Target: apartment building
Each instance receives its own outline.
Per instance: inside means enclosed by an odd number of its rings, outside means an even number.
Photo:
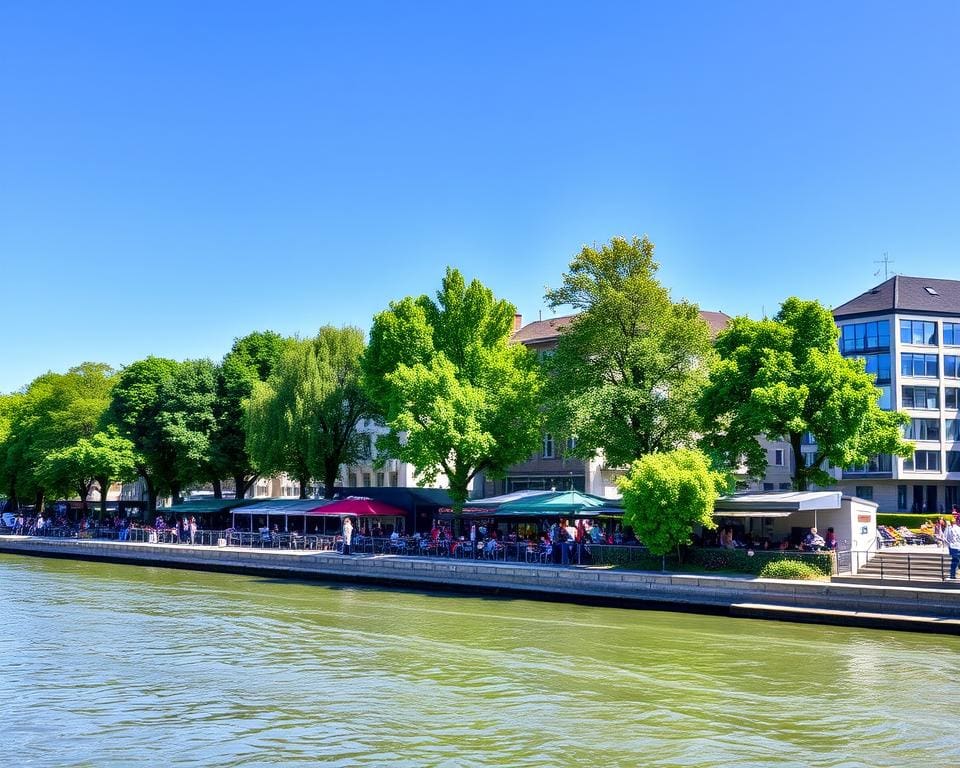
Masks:
[[[840,348],[843,356],[864,358],[867,371],[875,375],[882,408],[906,411],[911,419],[904,436],[916,444],[914,457],[905,459],[889,455],[877,455],[861,466],[839,471],[839,485],[842,492],[878,502],[880,511],[935,512],[960,504],[960,323],[960,281],[896,275],[835,309],[833,314],[840,331]]]

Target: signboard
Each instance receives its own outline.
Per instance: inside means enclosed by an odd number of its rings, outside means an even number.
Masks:
[[[860,523],[870,523],[872,520],[872,514],[858,514],[857,521]]]

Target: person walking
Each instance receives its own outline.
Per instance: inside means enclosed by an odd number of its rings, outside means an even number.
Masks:
[[[195,544],[195,539],[198,528],[197,522],[195,516],[191,516],[188,526],[190,544],[193,545]]]
[[[960,563],[960,525],[955,518],[948,522],[944,531],[943,538],[949,552],[951,558],[950,569],[950,580],[956,579],[958,566]]]
[[[353,526],[350,518],[348,517],[344,519],[342,532],[343,538],[343,555],[351,555],[351,545],[353,534]]]

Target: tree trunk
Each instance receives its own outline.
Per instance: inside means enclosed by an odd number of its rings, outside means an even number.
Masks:
[[[240,499],[245,498],[248,490],[253,484],[257,476],[253,475],[249,479],[243,475],[238,475],[233,477],[235,486],[235,498]]]
[[[106,518],[107,506],[107,489],[109,489],[109,485],[108,478],[101,476],[96,479],[100,489],[101,500],[100,501],[100,511],[101,519]]]
[[[36,490],[35,499],[35,514],[38,515],[42,513],[44,504],[45,496],[45,492],[43,488]]]
[[[331,499],[334,497],[337,478],[339,473],[339,463],[335,460],[327,460],[324,465],[324,498]]]
[[[808,482],[806,468],[803,462],[803,455],[801,451],[802,434],[798,433],[791,433],[789,436],[793,453],[794,471],[794,486],[797,491],[807,491]]]
[[[172,504],[175,505],[181,504],[183,500],[182,497],[182,489],[180,483],[172,483],[171,486]]]
[[[298,480],[300,488],[299,499],[309,499],[308,490],[310,478],[308,474],[307,476],[301,476]]]
[[[81,503],[81,513],[86,514],[88,510],[88,505],[87,501],[91,485],[82,482],[77,488]]]
[[[222,484],[220,478],[214,478],[212,482],[213,487],[214,499],[223,499],[222,490]]]

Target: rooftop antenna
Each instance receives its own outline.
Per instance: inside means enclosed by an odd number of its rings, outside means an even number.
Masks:
[[[879,277],[881,270],[883,273],[885,282],[889,278],[890,274],[889,266],[895,262],[890,259],[887,252],[883,252],[883,256],[882,259],[873,261],[875,264],[882,265],[874,274],[875,276]]]

